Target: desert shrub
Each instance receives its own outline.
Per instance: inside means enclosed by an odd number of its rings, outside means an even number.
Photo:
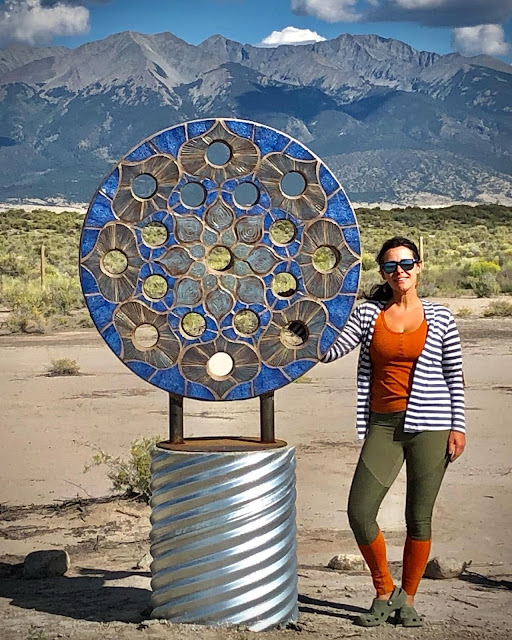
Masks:
[[[512,302],[507,301],[503,300],[499,300],[491,303],[483,310],[482,315],[485,317],[512,317]]]
[[[85,315],[81,315],[77,323],[80,328],[90,328],[94,327],[94,324],[91,318],[88,314],[83,314]]]
[[[83,307],[83,299],[78,279],[59,274],[48,279],[47,285],[43,290],[38,280],[30,280],[4,276],[0,293],[0,302],[5,306],[11,309],[20,317],[35,318],[47,318],[56,314],[68,314]]]
[[[93,456],[92,464],[85,466],[84,473],[94,466],[107,465],[107,477],[112,481],[112,490],[123,494],[128,497],[137,497],[148,503],[151,496],[150,483],[151,479],[150,470],[150,453],[155,444],[161,440],[161,436],[145,437],[131,441],[129,458],[115,457],[101,450]]]
[[[463,271],[464,275],[471,277],[477,278],[487,273],[494,274],[498,273],[500,270],[500,266],[494,261],[481,259],[479,260],[473,261],[465,263]]]
[[[376,263],[375,258],[372,254],[366,252],[362,252],[362,270],[364,271],[368,271],[376,268],[377,267]]]
[[[479,298],[491,297],[500,293],[500,287],[494,274],[489,272],[485,272],[477,277],[468,277],[468,282],[475,293]]]
[[[47,375],[52,377],[59,376],[75,376],[80,374],[80,367],[76,361],[77,360],[66,358],[59,358],[61,359],[52,360],[51,365],[47,367]]]
[[[377,269],[370,271],[362,271],[361,276],[360,284],[360,288],[359,292],[361,297],[364,294],[368,295],[373,287],[378,284],[381,284],[383,281]]]
[[[9,332],[13,333],[42,334],[46,332],[47,322],[43,314],[36,308],[28,304],[18,306],[12,313],[11,313],[6,322],[6,326]]]
[[[457,316],[460,318],[466,318],[470,317],[474,314],[473,313],[471,309],[467,307],[462,307],[457,311]]]
[[[70,314],[72,311],[81,309],[83,306],[83,298],[79,282],[77,278],[73,278],[63,275],[59,275],[54,277],[49,281],[48,286],[47,296],[49,308],[49,314],[55,313]]]
[[[434,271],[430,270],[425,274],[428,279],[429,275],[431,279],[431,285],[435,287],[433,293],[423,295],[443,295],[454,296],[463,289],[465,285],[463,277],[459,269],[453,268],[436,268]],[[423,278],[423,273],[420,277],[420,283]]]
[[[496,277],[499,286],[502,293],[512,293],[512,265],[508,265],[503,267]]]
[[[43,628],[39,627],[35,625],[31,624],[28,630],[26,640],[49,640]]]
[[[437,270],[429,268],[423,270],[419,277],[418,284],[418,294],[422,297],[427,297],[434,296],[438,294],[437,278]]]

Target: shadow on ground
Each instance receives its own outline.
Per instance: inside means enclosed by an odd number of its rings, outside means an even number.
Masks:
[[[355,615],[349,615],[349,613],[341,613],[341,611],[350,612],[353,614],[357,614],[365,612],[366,610],[360,607],[354,606],[349,604],[333,602],[309,597],[304,595],[299,595],[298,599],[299,603],[299,612],[333,617],[345,619],[353,622],[357,616]],[[337,611],[332,611],[333,608]]]
[[[121,571],[115,572],[83,568],[79,577],[60,577],[40,579],[23,579],[13,573],[7,578],[4,564],[0,580],[0,596],[11,600],[11,606],[40,611],[81,620],[100,622],[125,622],[138,623],[149,616],[151,590],[142,588],[129,586],[109,586],[109,582],[133,576],[149,577],[150,573]]]
[[[481,590],[489,589],[492,590],[512,590],[512,581],[505,580],[501,580],[483,575],[476,572],[469,571],[466,569],[464,573],[460,577],[461,580],[471,583],[477,588]]]

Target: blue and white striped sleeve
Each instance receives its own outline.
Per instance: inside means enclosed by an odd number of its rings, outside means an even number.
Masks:
[[[443,338],[442,355],[442,363],[443,375],[449,390],[451,399],[452,417],[452,430],[465,433],[465,404],[464,383],[462,361],[462,354],[459,333],[453,316],[450,314],[446,331]]]
[[[361,343],[363,333],[361,321],[361,305],[352,313],[341,333],[333,344],[321,359],[320,361],[324,363],[328,363],[333,361],[346,355]]]

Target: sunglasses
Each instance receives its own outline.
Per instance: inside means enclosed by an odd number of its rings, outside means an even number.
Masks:
[[[413,269],[414,265],[420,261],[413,259],[403,259],[399,261],[389,261],[383,262],[380,266],[385,273],[390,274],[395,272],[399,266],[405,271],[409,271]]]

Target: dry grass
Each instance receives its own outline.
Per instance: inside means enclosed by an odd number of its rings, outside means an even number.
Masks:
[[[62,376],[75,376],[80,375],[80,367],[76,361],[72,359],[66,358],[59,358],[61,359],[52,360],[51,365],[47,369],[47,375],[51,377]]]

